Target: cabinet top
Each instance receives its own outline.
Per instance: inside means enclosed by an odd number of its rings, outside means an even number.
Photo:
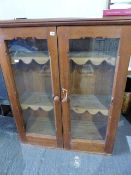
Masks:
[[[17,18],[13,20],[0,20],[0,28],[18,27],[30,27],[50,26],[82,26],[82,25],[86,26],[90,26],[107,25],[131,25],[131,17],[106,17],[104,18],[94,18],[90,19],[84,18],[59,18],[41,19],[27,19]]]

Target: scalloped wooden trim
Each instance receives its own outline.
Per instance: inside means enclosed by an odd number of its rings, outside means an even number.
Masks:
[[[89,60],[92,64],[96,65],[100,65],[103,61],[104,63],[104,61],[113,66],[115,65],[116,59],[117,58],[108,55],[96,52],[90,53],[92,52],[73,52],[71,53],[70,51],[69,56],[69,58],[75,62],[75,63],[79,65],[83,65],[87,63]]]
[[[106,110],[94,109],[89,109],[79,108],[81,107],[77,108],[73,107],[75,108],[72,108],[72,109],[75,113],[82,114],[86,112],[90,113],[92,115],[97,115],[95,114],[100,113],[106,116],[108,115],[108,110],[104,109]]]
[[[39,110],[40,109],[41,109],[47,112],[51,111],[53,108],[53,106],[44,106],[38,105],[40,106],[35,105],[31,105],[21,104],[22,109],[25,110],[30,108],[31,109],[35,111]]]
[[[115,64],[116,63],[112,60],[109,61],[104,59],[104,58],[100,60],[99,58],[95,58],[95,59],[99,59],[99,61],[95,62],[97,61],[92,60],[92,58],[71,58],[71,60],[74,60],[72,61],[78,65],[83,65],[87,63],[89,60],[93,65],[97,65],[96,66],[101,64],[101,63],[105,61],[107,63],[110,65],[114,66]]]
[[[47,52],[43,52],[42,54],[40,51],[40,53],[33,55],[35,53],[25,53],[25,57],[24,55],[20,55],[19,53],[12,56],[11,55],[12,64],[17,64],[20,60],[24,63],[26,64],[30,64],[33,60],[37,63],[40,64],[46,64],[50,59]]]
[[[108,115],[108,107],[106,107],[110,104],[107,104],[107,99],[109,102],[108,96],[101,96],[101,99],[103,103],[101,103],[99,99],[98,100],[97,96],[93,95],[71,95],[71,109],[75,112],[79,114],[86,113],[84,112],[88,112],[92,115],[94,115],[98,113],[99,112],[103,114],[104,115]],[[104,105],[102,104],[105,103]]]
[[[35,92],[25,92],[21,97],[21,106],[23,110],[25,110],[29,108],[31,108],[31,109],[36,111],[37,110],[40,108],[44,110],[45,111],[51,111],[53,108],[53,102],[51,102],[51,100],[48,95],[44,94],[45,93]]]
[[[30,64],[33,60],[37,63],[40,64],[46,64],[49,60],[49,58],[39,58],[41,59],[35,58],[36,59],[32,58],[25,58],[27,57],[20,58],[16,57],[18,58],[14,58],[14,61],[13,59],[12,64],[17,64],[20,60],[24,63],[26,64]],[[16,60],[16,61],[15,62],[15,60]]]

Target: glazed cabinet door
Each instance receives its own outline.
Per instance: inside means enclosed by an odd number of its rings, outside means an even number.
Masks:
[[[64,137],[64,148],[69,149],[82,150],[96,152],[104,152],[111,153],[112,151],[117,125],[120,114],[122,98],[122,94],[125,86],[127,69],[129,60],[129,41],[128,39],[129,35],[127,27],[115,26],[90,26],[84,27],[80,27],[59,27],[58,32],[58,38],[60,66],[60,71],[62,103],[62,108],[63,114],[62,114]]]
[[[57,46],[57,42],[56,27],[29,27],[27,28],[20,28],[0,29],[0,52],[1,64],[5,79],[7,88],[16,122],[19,133],[22,140],[33,143],[40,144],[51,147],[63,147],[62,138],[61,108],[60,99],[58,59]]]

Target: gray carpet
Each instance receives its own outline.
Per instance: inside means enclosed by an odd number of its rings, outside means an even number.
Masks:
[[[22,144],[19,140],[16,130],[15,124],[12,118],[8,117],[4,118],[5,117],[0,117],[0,175],[131,175],[131,125],[122,117],[120,121],[115,145],[113,155],[111,156],[100,155],[84,153],[80,152],[66,151],[54,149],[47,149],[37,146]]]

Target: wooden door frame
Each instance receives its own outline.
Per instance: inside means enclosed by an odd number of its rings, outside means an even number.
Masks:
[[[64,145],[65,149],[83,150],[86,151],[104,153],[108,153],[108,154],[112,153],[113,146],[120,114],[124,89],[126,82],[126,77],[128,68],[129,58],[129,43],[130,43],[131,46],[131,38],[129,42],[129,36],[130,36],[129,31],[128,33],[129,27],[127,26],[117,26],[113,25],[115,26],[87,26],[89,27],[81,26],[75,26],[58,27],[57,32],[58,30],[58,40],[59,52],[60,72],[60,76],[61,84],[62,88],[67,89],[69,93],[69,89],[70,91],[69,76],[70,72],[69,71],[69,63],[67,53],[69,49],[68,39],[76,39],[84,37],[101,37],[99,36],[110,38],[121,38],[120,45],[120,56],[118,60],[118,62],[116,66],[115,71],[113,86],[113,90],[112,94],[114,98],[115,97],[109,110],[108,125],[106,133],[106,138],[104,141],[96,140],[92,140],[77,139],[71,140],[71,131],[70,110],[69,99],[64,98],[62,92],[61,95],[63,99],[62,102],[62,109],[63,131]]]
[[[119,52],[119,58],[117,61],[115,73],[112,96],[113,100],[111,104],[111,106],[109,114],[108,124],[106,136],[105,148],[105,152],[110,154],[113,150],[115,139],[117,131],[118,124],[121,113],[122,104],[123,100],[124,93],[127,79],[128,72],[128,68],[131,54],[131,26],[123,26],[122,29],[120,45]]]
[[[59,78],[58,59],[57,46],[57,42],[56,27],[21,27],[19,28],[1,28],[0,31],[0,61],[2,70],[10,101],[14,117],[15,117],[16,124],[19,134],[20,137],[23,142],[28,142],[34,144],[38,144],[50,147],[63,147],[62,127],[61,116],[60,92]],[[8,55],[7,48],[5,44],[5,40],[11,40],[18,37],[24,38],[31,37],[39,39],[47,39],[48,43],[48,47],[50,56],[50,65],[52,81],[52,87],[53,91],[52,94],[54,101],[54,113],[55,121],[56,133],[56,137],[50,136],[45,136],[33,134],[26,134],[24,120],[22,114],[22,108],[21,110],[18,94],[16,88],[13,72],[11,65],[11,62]],[[55,33],[52,35],[49,33],[51,32]]]

